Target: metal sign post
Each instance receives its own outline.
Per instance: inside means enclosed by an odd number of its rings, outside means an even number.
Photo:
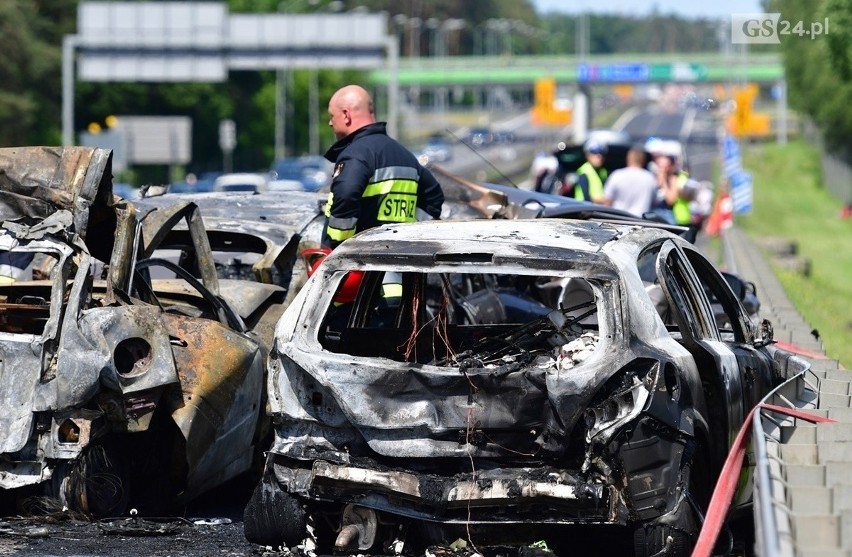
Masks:
[[[236,126],[234,121],[230,119],[220,120],[219,127],[219,146],[223,153],[223,173],[229,173],[233,172],[233,159],[232,155],[237,143],[236,136]]]

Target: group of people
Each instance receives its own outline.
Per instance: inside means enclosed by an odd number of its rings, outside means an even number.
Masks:
[[[650,212],[656,213],[670,224],[689,225],[692,219],[689,203],[689,175],[679,167],[677,157],[668,153],[653,153],[653,172],[647,168],[646,152],[643,146],[634,146],[627,152],[625,168],[616,169],[609,175],[604,165],[607,149],[606,145],[591,140],[583,147],[587,161],[577,170],[577,179],[573,187],[573,198],[609,205],[638,216],[643,216]]]

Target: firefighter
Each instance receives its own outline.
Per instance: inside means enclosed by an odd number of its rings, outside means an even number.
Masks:
[[[419,221],[426,216],[436,219],[440,217],[444,196],[439,184],[430,171],[420,164],[415,155],[386,133],[386,122],[376,122],[372,98],[366,90],[356,85],[347,85],[334,93],[328,104],[329,122],[338,140],[324,156],[334,164],[331,188],[325,211],[327,218],[321,241],[322,247],[329,251],[358,232],[386,223],[401,223]],[[382,296],[389,305],[397,305],[402,293],[401,274],[388,272],[382,280]],[[348,275],[335,301],[340,304],[352,301],[360,285],[361,273],[353,272]]]
[[[338,140],[324,156],[335,165],[332,176],[331,190],[326,207],[327,220],[322,241],[324,247],[333,248],[360,231],[385,223],[412,222],[418,220],[418,210],[432,218],[439,218],[444,197],[439,184],[429,170],[423,167],[412,153],[386,133],[386,122],[376,122],[372,99],[366,90],[356,85],[346,85],[333,95],[328,106],[329,122]]]

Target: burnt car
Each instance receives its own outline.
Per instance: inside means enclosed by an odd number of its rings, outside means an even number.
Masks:
[[[269,364],[268,388],[275,438],[267,457],[265,474],[245,509],[245,535],[250,541],[265,545],[318,544],[317,551],[413,552],[461,538],[477,548],[544,542],[559,555],[569,551],[577,525],[608,525],[632,536],[636,555],[688,555],[729,446],[750,409],[787,374],[786,355],[771,344],[771,327],[755,328],[725,279],[690,243],[661,228],[562,219],[443,221],[384,226],[361,233],[338,247],[319,267],[279,322]],[[716,319],[707,291],[724,310],[725,323]],[[747,504],[750,495],[745,481],[736,504]]]
[[[252,304],[252,299],[240,281],[249,281],[278,286],[278,297],[262,296],[250,311],[259,317],[252,321],[252,328],[270,347],[276,321],[298,292],[307,277],[305,261],[300,255],[306,250],[319,247],[325,219],[322,209],[328,195],[306,192],[289,192],[285,199],[277,193],[207,194],[184,195],[166,194],[143,198],[135,202],[140,209],[150,211],[180,203],[193,202],[200,210],[213,261],[219,278],[226,279],[220,287],[232,290],[232,297],[244,305]],[[182,222],[177,224],[161,238],[153,255],[179,263],[192,260],[195,248],[187,225]],[[262,292],[263,288],[255,286],[252,292]]]
[[[117,516],[133,506],[142,514],[162,512],[169,504],[188,500],[256,466],[261,457],[264,409],[265,362],[269,349],[251,327],[262,318],[256,308],[283,300],[287,290],[279,286],[242,281],[238,289],[219,277],[197,204],[186,201],[147,211],[113,197],[111,190],[111,151],[101,149],[30,147],[0,149],[0,259],[10,262],[0,286],[0,390],[4,411],[0,419],[0,493],[5,503],[18,503],[31,496],[48,496],[62,507],[96,516]],[[155,256],[161,242],[182,222],[191,255],[178,263]]]

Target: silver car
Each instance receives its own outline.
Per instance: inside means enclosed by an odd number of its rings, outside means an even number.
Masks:
[[[620,525],[636,555],[689,555],[701,517],[731,442],[748,412],[785,375],[787,354],[772,346],[770,327],[755,328],[725,279],[692,245],[664,229],[556,219],[539,220],[428,222],[371,229],[344,243],[326,259],[279,321],[269,362],[268,391],[275,436],[267,458],[266,471],[245,511],[246,538],[265,545],[319,544],[318,551],[416,551],[462,538],[477,547],[544,542],[559,554],[569,552],[578,525]],[[748,504],[749,492],[745,483],[735,505]],[[726,317],[717,321],[709,296]]]

